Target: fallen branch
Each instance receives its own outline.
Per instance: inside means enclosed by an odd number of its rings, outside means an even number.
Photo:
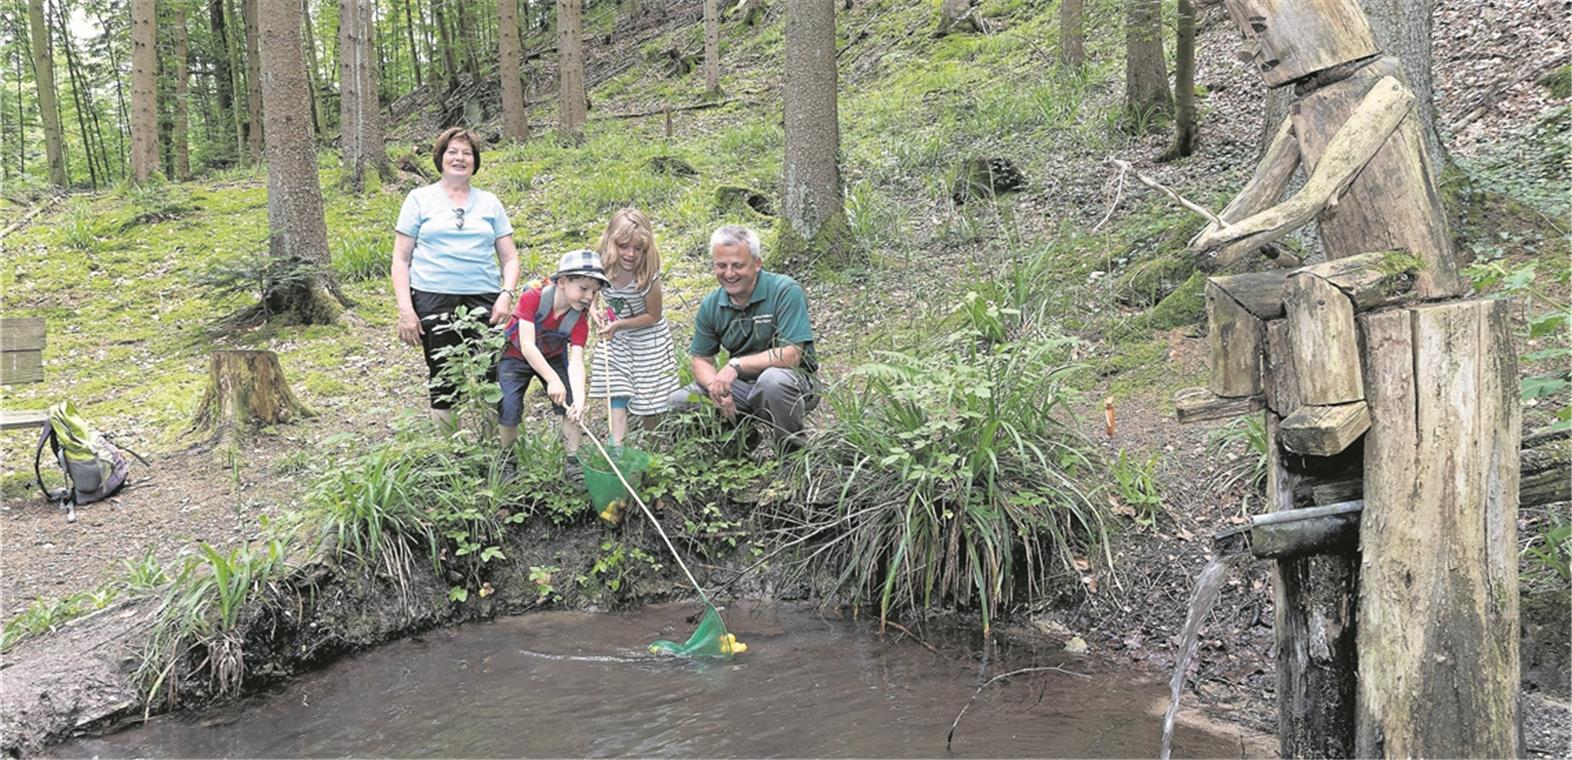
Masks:
[[[47,209],[50,208],[61,199],[64,195],[57,195],[51,197],[39,204],[29,211],[20,219],[0,231],[0,240],[2,240],[12,232],[24,226],[33,218]]]
[[[950,750],[955,732],[961,719],[972,704],[985,688],[998,681],[1014,676],[1034,672],[1053,671],[1082,678],[1090,678],[1084,674],[1068,671],[1056,666],[1039,666],[1019,669],[998,675],[981,684],[958,714],[952,723],[946,739],[946,750]]]
[[[1138,181],[1151,188],[1164,193],[1184,207],[1206,218],[1221,229],[1228,229],[1230,225],[1208,209],[1185,198],[1173,190],[1151,178],[1133,169],[1132,165],[1125,161],[1109,156],[1108,162],[1122,171],[1134,174]]]
[[[598,118],[609,119],[622,119],[639,118],[671,112],[678,112],[700,110],[722,106],[738,101],[738,96],[723,99],[680,106],[664,107],[656,109],[636,112],[619,113],[607,114]]]

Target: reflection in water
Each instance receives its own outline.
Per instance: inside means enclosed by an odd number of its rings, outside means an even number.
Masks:
[[[728,628],[751,648],[730,662],[655,659],[642,650],[650,639],[685,635],[690,605],[667,605],[622,615],[546,612],[438,632],[380,647],[218,712],[161,718],[129,731],[52,748],[59,755],[215,757],[221,756],[560,757],[656,756],[661,757],[944,757],[948,726],[979,684],[977,661],[959,642],[934,653],[908,640],[880,639],[868,623],[844,621],[794,607],[733,608],[725,613]],[[953,756],[1150,756],[1160,734],[1158,683],[1096,673],[1091,679],[1047,673],[991,686],[977,699],[955,737]],[[1238,756],[1237,739],[1181,729],[1175,742],[1180,755]],[[1007,650],[994,654],[987,677],[1023,666],[1060,664],[1051,658]]]

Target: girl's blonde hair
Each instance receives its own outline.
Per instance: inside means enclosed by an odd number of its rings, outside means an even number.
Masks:
[[[635,273],[635,282],[639,288],[646,288],[661,271],[661,263],[650,224],[645,214],[634,208],[628,207],[620,210],[613,215],[600,240],[598,248],[603,260],[609,261],[609,257],[617,255],[616,246],[631,244],[642,248],[644,254],[639,268]]]

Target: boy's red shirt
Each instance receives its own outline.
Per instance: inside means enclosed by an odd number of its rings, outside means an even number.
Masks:
[[[507,334],[516,335],[515,326],[519,321],[534,323],[544,285],[540,285],[521,294],[508,327]],[[582,313],[573,327],[569,342],[573,345],[581,347],[586,345],[589,333],[589,319]],[[536,325],[537,335],[542,331],[557,329],[572,310],[565,310],[559,315],[549,311],[545,317],[543,325]],[[504,351],[504,356],[524,360],[515,337],[507,342]],[[543,356],[549,360],[562,354],[562,348],[551,351],[542,349]]]

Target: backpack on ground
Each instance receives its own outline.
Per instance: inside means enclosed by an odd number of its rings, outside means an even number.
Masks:
[[[92,429],[78,413],[70,400],[50,406],[48,419],[40,436],[35,453],[35,475],[39,488],[49,500],[68,508],[68,519],[74,519],[74,507],[100,501],[116,493],[124,484],[128,475],[129,465],[121,450],[104,435]],[[67,481],[66,488],[51,491],[42,481],[41,465],[46,445],[51,450]],[[134,452],[124,449],[144,465],[146,461]]]

